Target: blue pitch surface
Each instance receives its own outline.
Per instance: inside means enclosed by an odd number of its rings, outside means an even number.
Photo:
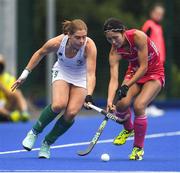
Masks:
[[[145,143],[145,155],[143,161],[129,161],[128,156],[132,150],[133,138],[130,138],[124,146],[114,146],[112,143],[113,137],[117,135],[122,128],[123,127],[109,120],[98,143],[89,155],[81,157],[76,154],[78,150],[83,150],[87,147],[87,143],[91,140],[103,119],[103,116],[95,113],[91,116],[77,116],[75,123],[69,131],[57,140],[57,142],[52,146],[51,153],[51,157],[49,160],[37,158],[38,153],[41,142],[44,136],[53,126],[54,122],[48,126],[38,138],[33,151],[28,152],[23,149],[21,143],[23,139],[34,123],[35,122],[23,123],[12,123],[0,124],[0,171],[29,171],[33,172],[40,171],[53,172],[59,171],[63,172],[67,171],[78,172],[86,172],[94,171],[98,172],[103,171],[165,171],[169,172],[172,171],[180,172],[180,110],[174,109],[165,110],[165,115],[160,117],[152,118],[154,117],[148,117],[148,130]],[[102,162],[100,159],[102,153],[108,153],[111,158],[109,162]]]

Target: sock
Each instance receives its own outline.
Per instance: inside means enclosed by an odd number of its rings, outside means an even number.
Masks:
[[[132,131],[133,129],[133,123],[131,119],[132,116],[130,108],[128,108],[128,110],[124,112],[116,112],[116,116],[120,118],[124,118],[128,113],[130,116],[126,122],[124,123],[123,124],[125,130]]]
[[[143,115],[139,117],[135,117],[134,124],[134,134],[135,132],[134,141],[134,146],[136,147],[143,148],[144,146],[144,141],[147,128],[147,117],[144,115]]]
[[[44,142],[47,142],[48,145],[50,145],[54,143],[57,139],[58,137],[62,135],[73,125],[74,121],[74,120],[70,122],[68,122],[64,120],[64,116],[61,116],[57,121],[53,129],[52,129],[48,135],[46,135]]]
[[[35,135],[36,133],[36,135],[42,132],[45,127],[53,120],[54,120],[54,118],[60,113],[56,113],[52,111],[51,106],[52,105],[47,105],[49,106],[45,107],[40,116],[38,120],[35,125],[34,125],[32,130]]]

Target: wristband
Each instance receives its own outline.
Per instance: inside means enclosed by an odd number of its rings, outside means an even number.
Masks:
[[[19,78],[20,79],[26,79],[28,76],[30,72],[28,69],[24,69],[22,73]]]

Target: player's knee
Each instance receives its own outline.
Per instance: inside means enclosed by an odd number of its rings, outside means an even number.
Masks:
[[[67,111],[66,114],[66,118],[67,116],[70,121],[70,119],[74,119],[74,117],[78,114],[78,110],[74,109],[71,109]]]
[[[129,106],[129,101],[127,100],[121,100],[117,102],[116,107],[117,111],[120,112],[125,111]]]
[[[146,107],[146,104],[142,101],[136,101],[136,103],[135,101],[133,105],[135,113],[139,114],[140,112],[144,112]]]
[[[54,103],[56,104],[52,104],[51,109],[52,107],[53,112],[60,113],[58,112],[62,112],[60,111],[63,110],[66,106],[66,104],[58,104]]]

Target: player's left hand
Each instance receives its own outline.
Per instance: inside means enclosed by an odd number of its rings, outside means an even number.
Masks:
[[[106,110],[108,111],[106,112],[114,113],[116,110],[116,106],[113,104],[108,104]]]
[[[119,89],[117,95],[118,93],[118,100],[121,100],[124,96],[125,98],[129,89],[129,87],[128,86],[124,84],[125,85],[122,85]]]
[[[90,104],[94,104],[94,102],[92,96],[93,95],[87,95],[85,99],[84,107],[88,110],[92,109],[87,105]]]

